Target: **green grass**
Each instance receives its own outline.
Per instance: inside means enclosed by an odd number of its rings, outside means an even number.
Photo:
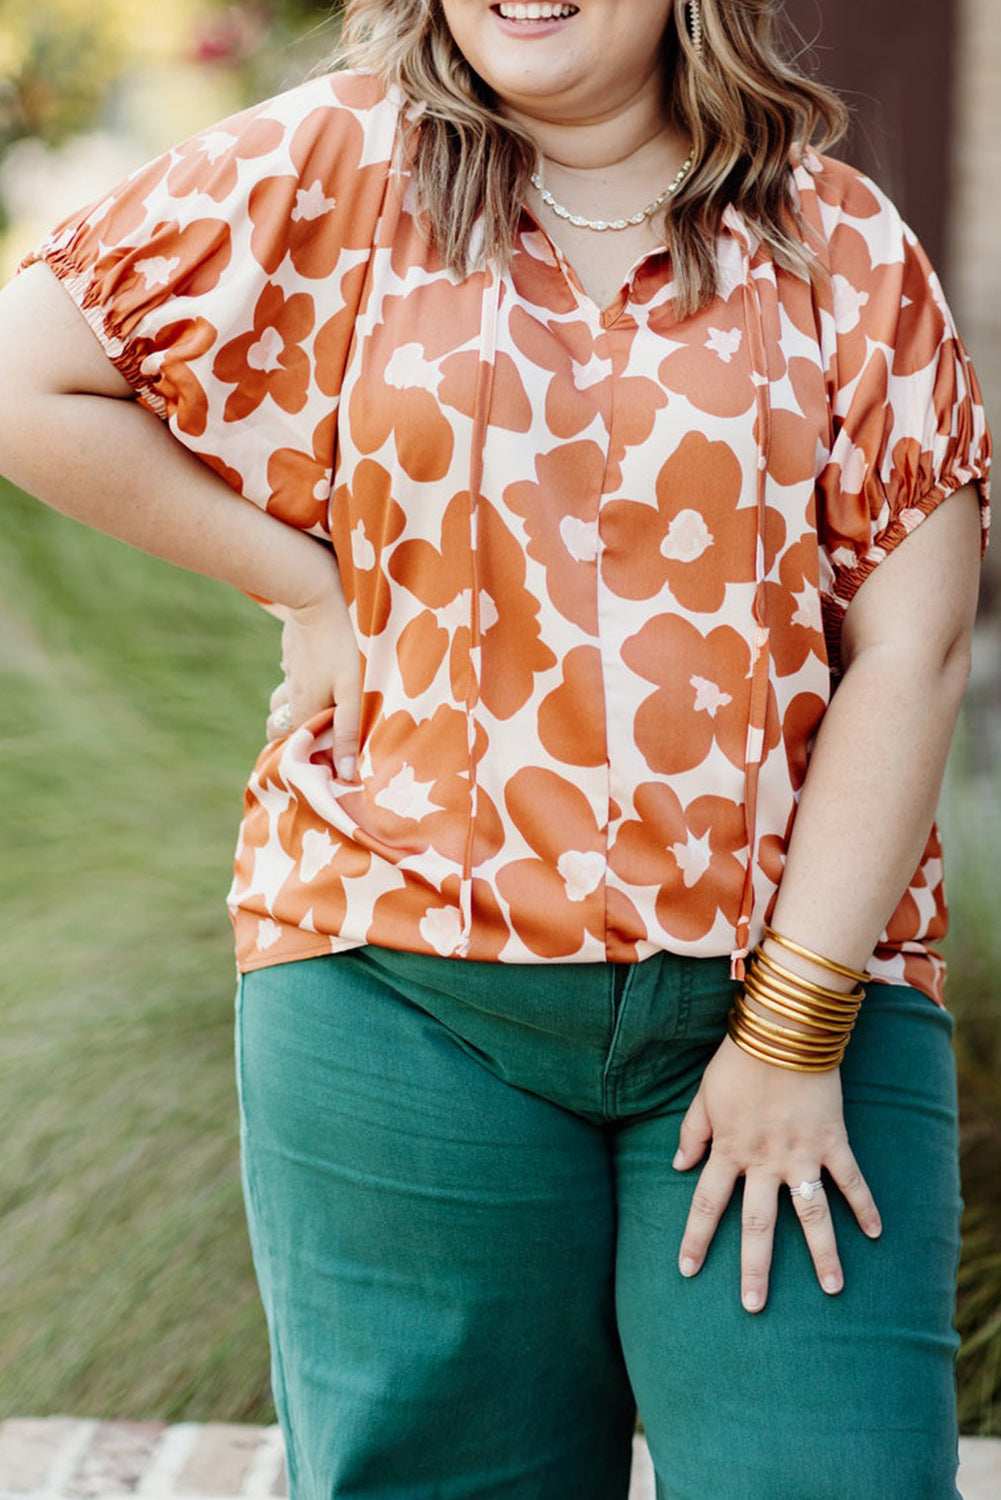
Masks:
[[[277,625],[240,595],[162,565],[75,525],[0,484],[0,1118],[3,1144],[0,1153],[0,1416],[61,1413],[132,1419],[274,1421],[268,1388],[266,1331],[254,1280],[240,1193],[232,1035],[234,975],[230,926],[224,908],[243,783],[260,743],[267,696],[277,677]],[[950,988],[962,1082],[965,1246],[960,1282],[960,1386],[963,1431],[1001,1433],[1001,1020],[996,996],[1001,952],[995,893],[1001,886],[1001,819],[996,776],[973,762],[978,736],[966,734],[945,806],[954,926]]]
[[[959,1276],[957,1325],[963,1338],[958,1364],[961,1427],[964,1432],[1001,1435],[1001,1000],[1001,930],[997,916],[997,893],[1001,886],[1001,777],[996,756],[996,738],[1001,721],[992,671],[989,690],[972,694],[958,734],[941,809],[952,920],[947,952],[950,968],[948,999],[957,1020],[955,1039],[960,1088],[961,1156],[964,1201],[963,1252]]]
[[[4,539],[0,559],[0,1114],[4,1121],[0,1197],[4,1253],[0,1262],[0,1413],[273,1421],[267,1382],[266,1331],[255,1285],[240,1195],[232,1034],[234,979],[231,931],[224,905],[245,777],[261,740],[267,695],[277,678],[277,625],[253,604],[223,587],[169,568],[67,521],[5,487],[0,492]]]

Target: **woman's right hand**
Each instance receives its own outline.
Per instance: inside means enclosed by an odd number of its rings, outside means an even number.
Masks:
[[[282,667],[284,679],[271,695],[267,732],[270,741],[285,736],[315,716],[333,707],[333,759],[339,779],[353,780],[357,765],[361,688],[360,657],[338,572],[334,565],[321,593],[300,607],[272,606],[272,611],[283,621],[282,642]]]

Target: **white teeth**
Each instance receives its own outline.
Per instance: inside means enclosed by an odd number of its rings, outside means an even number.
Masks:
[[[577,7],[571,4],[550,3],[550,0],[543,0],[543,4],[535,0],[530,3],[510,3],[510,0],[506,0],[497,7],[502,18],[518,21],[535,21],[566,18],[576,13]]]

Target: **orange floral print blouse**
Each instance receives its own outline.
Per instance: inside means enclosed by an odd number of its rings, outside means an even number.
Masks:
[[[851,168],[811,153],[789,169],[830,275],[817,286],[778,267],[748,220],[729,208],[719,233],[720,295],[701,313],[678,321],[669,252],[645,255],[611,305],[599,311],[527,210],[512,263],[455,279],[422,234],[398,140],[402,100],[368,77],[345,72],[309,82],[182,143],[51,233],[28,259],[50,264],[141,401],[248,500],[334,546],[352,615],[364,680],[359,768],[351,783],[335,775],[329,711],[263,749],[249,783],[230,900],[241,970],[368,944],[502,962],[637,960],[663,949],[690,955],[731,955],[735,977],[773,902],[814,735],[838,678],[839,622],[860,583],[946,495],[971,480],[980,482],[986,542],[989,441],[975,376],[923,251],[880,190]],[[943,964],[933,945],[947,927],[939,843],[934,829],[913,880],[889,922],[870,966],[875,979],[911,982],[941,1004]]]

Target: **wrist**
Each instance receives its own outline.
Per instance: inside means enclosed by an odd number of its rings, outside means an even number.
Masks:
[[[729,1035],[736,1045],[758,1059],[794,1071],[830,1071],[841,1063],[863,996],[865,975],[800,945],[766,924],[764,939],[752,953],[746,971],[743,990],[736,997],[729,1016]],[[823,981],[805,977],[786,961],[791,958],[822,973]],[[771,956],[777,949],[782,959]]]
[[[767,957],[775,961],[800,978],[814,984],[819,984],[847,995],[855,988],[855,981],[847,976],[841,975],[796,953],[792,952],[775,942],[772,938],[765,936],[758,945]]]
[[[294,577],[294,589],[282,602],[288,615],[302,625],[322,617],[333,607],[341,605],[342,593],[336,558],[332,549],[319,540],[304,538],[310,551],[304,549]]]

